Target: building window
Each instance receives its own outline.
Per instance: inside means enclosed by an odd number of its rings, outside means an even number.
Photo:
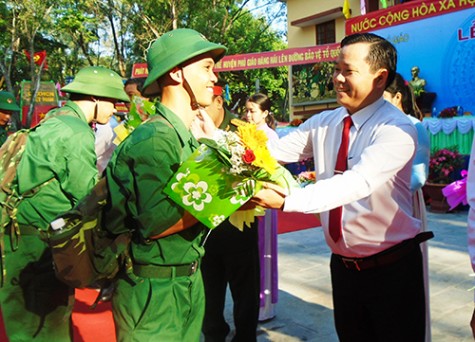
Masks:
[[[316,44],[319,45],[335,43],[336,40],[335,35],[335,22],[336,21],[333,20],[319,24],[316,25]]]

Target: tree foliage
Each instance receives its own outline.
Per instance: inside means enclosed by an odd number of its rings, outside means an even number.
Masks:
[[[102,65],[115,70],[125,78],[129,76],[134,63],[145,61],[148,48],[153,40],[169,30],[183,27],[192,28],[204,34],[210,40],[228,46],[228,54],[259,52],[284,49],[286,44],[282,33],[273,29],[272,22],[285,18],[285,2],[277,0],[254,0],[255,7],[251,8],[251,0],[144,0],[5,0],[0,3],[0,30],[5,33],[0,36],[0,87],[16,93],[21,80],[49,79],[64,84],[67,78],[73,76],[83,67],[89,65]],[[255,84],[258,79],[261,90],[273,98],[275,114],[284,114],[287,85],[287,68],[274,68],[221,73],[220,77],[229,84],[232,96],[231,107],[238,102],[241,107],[246,97],[256,91]],[[25,58],[24,50],[28,50],[32,56],[34,52],[45,50],[47,54],[48,71]]]

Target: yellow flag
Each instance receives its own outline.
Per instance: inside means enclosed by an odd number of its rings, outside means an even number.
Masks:
[[[130,131],[125,127],[124,123],[121,123],[121,124],[117,126],[113,129],[116,134],[116,136],[113,142],[117,147],[130,133]]]
[[[350,18],[351,14],[351,12],[349,4],[349,0],[344,0],[344,2],[342,12],[344,15],[346,19]]]

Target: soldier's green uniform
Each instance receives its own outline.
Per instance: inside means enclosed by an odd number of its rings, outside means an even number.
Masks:
[[[51,254],[47,244],[40,239],[39,230],[46,230],[49,224],[57,215],[70,209],[83,197],[87,194],[97,181],[97,176],[94,134],[81,108],[74,101],[68,101],[62,108],[54,109],[47,114],[47,120],[30,133],[22,159],[17,169],[18,191],[22,193],[35,188],[39,191],[32,197],[26,197],[19,204],[17,214],[19,232],[15,232],[10,225],[5,229],[4,244],[6,278],[0,292],[0,303],[7,335],[10,341],[72,341],[72,327],[71,316],[74,299],[74,289],[62,283],[55,277]],[[107,97],[119,97],[114,91],[102,92],[96,89],[95,93]],[[114,73],[118,80],[120,88],[122,86],[120,77]],[[122,90],[125,100],[127,95]],[[75,77],[81,81],[79,74]]]
[[[70,340],[72,329],[70,318],[74,301],[74,290],[56,279],[52,265],[52,258],[46,243],[41,240],[36,228],[46,229],[49,223],[60,213],[70,209],[81,197],[85,196],[97,180],[97,170],[95,166],[94,136],[80,109],[72,102],[68,102],[64,107],[54,111],[61,111],[61,116],[51,118],[30,134],[28,143],[17,173],[21,193],[34,188],[53,178],[51,182],[43,187],[36,196],[24,199],[18,208],[18,221],[20,225],[20,236],[16,237],[14,232],[5,232],[5,266],[7,274],[7,280],[0,292],[1,305],[7,334],[12,341],[27,341],[35,337],[39,340],[51,339],[61,341]]]
[[[160,103],[157,107],[157,114],[137,128],[132,133],[116,150],[106,171],[110,197],[104,213],[104,222],[107,230],[115,234],[131,230],[133,234],[130,250],[133,268],[122,272],[116,283],[116,289],[112,300],[115,325],[118,341],[199,341],[204,313],[204,290],[199,264],[204,251],[203,244],[204,226],[199,223],[173,234],[157,239],[148,239],[166,231],[184,217],[184,210],[165,195],[163,190],[182,162],[186,160],[199,145],[181,118],[186,114],[174,112]],[[175,67],[194,57],[207,53],[216,61],[220,59],[226,50],[223,46],[208,42],[200,33],[188,29],[178,29],[165,34],[155,41],[148,53],[149,76],[145,83],[144,95],[159,93],[156,80]],[[190,106],[187,113],[192,113],[197,109]],[[172,100],[186,100],[176,98]]]
[[[203,226],[198,224],[179,233],[155,240],[147,241],[148,237],[160,234],[180,219],[183,215],[183,209],[170,200],[162,190],[181,163],[186,160],[199,145],[178,117],[162,105],[157,104],[157,113],[165,119],[155,118],[141,125],[118,148],[107,169],[108,182],[111,200],[104,218],[107,229],[116,234],[135,229],[131,250],[134,266],[134,273],[139,278],[132,282],[125,273],[118,281],[113,299],[113,307],[118,340],[150,341],[156,338],[161,341],[193,341],[200,332],[202,319],[204,312],[204,295],[201,274],[193,269],[193,264],[199,261],[204,252],[202,245]],[[178,270],[174,267],[162,265],[179,265]],[[119,314],[126,310],[128,315]]]
[[[19,112],[21,109],[17,104],[14,96],[10,92],[4,91],[0,91],[0,146],[7,140],[8,136],[8,125],[6,124],[10,118],[11,114],[12,116],[14,112]]]

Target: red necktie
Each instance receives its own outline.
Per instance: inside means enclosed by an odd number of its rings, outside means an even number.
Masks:
[[[338,153],[337,159],[335,167],[335,173],[341,173],[347,169],[347,162],[349,142],[349,137],[350,129],[352,125],[352,121],[351,116],[344,117],[343,125],[343,129],[340,147]],[[336,242],[341,238],[342,224],[341,220],[342,214],[342,206],[330,210],[329,221],[329,232],[332,239]]]

